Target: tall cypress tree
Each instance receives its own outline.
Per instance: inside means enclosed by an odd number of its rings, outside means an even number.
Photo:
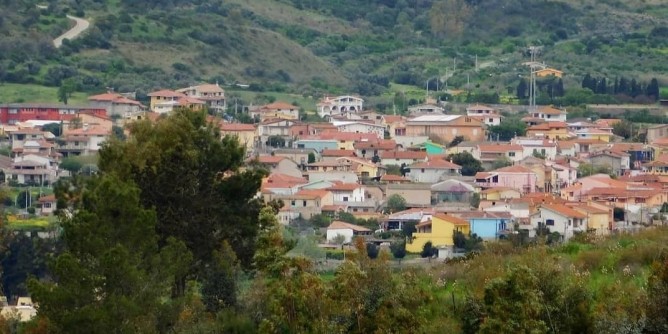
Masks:
[[[660,96],[660,90],[659,86],[658,81],[656,78],[652,78],[646,89],[646,95],[654,100],[658,100]]]

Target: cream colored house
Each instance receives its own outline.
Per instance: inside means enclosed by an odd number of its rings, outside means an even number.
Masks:
[[[221,136],[233,136],[238,138],[240,144],[246,148],[246,152],[252,152],[257,142],[257,132],[255,126],[250,124],[230,123],[220,123],[220,130]]]

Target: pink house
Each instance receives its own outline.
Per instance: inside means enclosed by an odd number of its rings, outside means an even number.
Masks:
[[[478,172],[475,176],[475,184],[483,188],[495,188],[499,187],[516,189],[522,193],[530,193],[536,191],[537,175],[530,169],[526,167],[518,165],[498,169],[488,172]]]

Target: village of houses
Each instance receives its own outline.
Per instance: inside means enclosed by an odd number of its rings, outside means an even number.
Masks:
[[[541,228],[556,232],[564,242],[581,231],[603,235],[660,223],[664,220],[660,211],[668,196],[668,125],[658,125],[647,130],[648,143],[624,143],[611,132],[616,119],[568,119],[566,110],[550,106],[537,106],[523,120],[528,126],[526,137],[514,137],[510,142],[489,141],[487,127],[498,125],[503,117],[495,107],[477,104],[465,106],[458,113],[448,113],[434,101],[408,108],[408,116],[380,114],[366,108],[362,98],[355,96],[328,96],[321,100],[315,111],[326,122],[308,123],[300,121],[299,107],[280,101],[246,110],[257,124],[236,123],[232,118],[212,118],[218,125],[222,134],[234,136],[246,147],[248,158],[271,172],[262,183],[260,196],[267,200],[280,200],[285,204],[278,216],[280,223],[287,225],[299,220],[306,221],[317,215],[330,217],[333,221],[326,231],[325,243],[343,239],[348,242],[357,235],[372,236],[375,232],[400,230],[406,222],[416,223],[416,231],[406,245],[408,252],[420,252],[427,241],[439,249],[452,250],[454,231],[477,235],[484,240],[493,240],[523,231],[532,237]],[[69,174],[58,166],[65,157],[95,154],[112,134],[112,128],[140,119],[154,120],[178,107],[223,113],[227,105],[224,90],[215,83],[185,88],[151,92],[149,105],[144,105],[128,96],[111,92],[90,97],[86,106],[26,104],[0,104],[0,122],[12,156],[0,159],[6,181],[21,185],[48,185]],[[466,152],[482,163],[484,170],[468,176],[462,175],[462,167],[449,160],[448,155]],[[336,220],[342,211],[361,219],[376,219],[379,223],[376,230]],[[56,205],[52,195],[38,198],[37,215],[51,215]],[[584,163],[607,168],[611,173],[578,176],[577,168]],[[399,194],[406,202],[406,210],[388,213],[386,199]],[[62,124],[62,135],[57,137],[41,128],[50,123]],[[509,161],[506,167],[494,168],[499,160]]]

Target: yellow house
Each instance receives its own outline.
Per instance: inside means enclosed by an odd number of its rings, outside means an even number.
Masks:
[[[563,71],[551,68],[546,68],[536,71],[535,73],[537,77],[541,77],[554,76],[560,78],[563,76]]]
[[[360,178],[364,178],[379,177],[383,175],[385,170],[384,167],[364,159],[352,157],[341,157],[336,159],[337,162],[342,163],[346,163],[351,164],[353,170]]]
[[[556,121],[547,122],[529,127],[526,132],[527,137],[541,137],[547,139],[566,139],[570,137],[566,122]]]
[[[599,140],[605,142],[610,142],[614,134],[608,131],[597,129],[582,129],[575,132],[575,133],[579,139],[586,139]]]
[[[407,252],[420,253],[427,242],[431,242],[434,247],[439,247],[443,246],[450,247],[454,245],[453,238],[456,230],[468,236],[470,232],[469,222],[463,219],[440,213],[432,215],[431,219],[420,223],[416,226],[417,232],[413,234],[413,240],[406,245]]]
[[[157,105],[167,102],[173,102],[176,104],[178,100],[186,96],[185,94],[170,90],[160,90],[158,91],[152,92],[146,95],[150,98],[150,108],[152,111],[155,110]]]
[[[610,233],[613,221],[613,211],[612,207],[592,202],[586,204],[579,203],[567,204],[575,210],[587,215],[587,230],[594,230],[597,235],[606,235]]]
[[[220,130],[221,136],[236,136],[240,144],[246,148],[246,152],[251,152],[257,139],[256,129],[252,124],[229,123],[220,123]]]

